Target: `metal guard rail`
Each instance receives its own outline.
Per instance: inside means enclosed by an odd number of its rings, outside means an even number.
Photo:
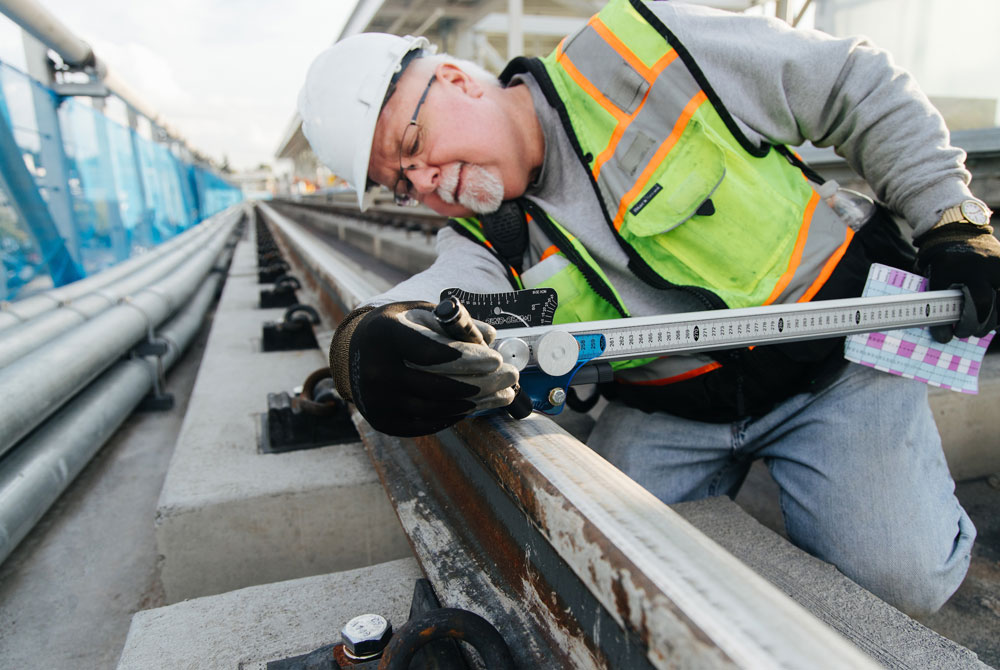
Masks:
[[[495,624],[510,645],[518,667],[609,668],[728,667],[737,668],[877,668],[872,660],[545,416],[535,415],[520,422],[501,417],[477,418],[424,438],[400,439],[378,433],[355,412],[356,425],[425,574],[433,584],[443,606],[474,610]],[[324,249],[317,249],[294,223],[263,204],[259,209],[277,236],[321,286],[337,294],[331,301],[351,310],[378,290],[360,279]]]

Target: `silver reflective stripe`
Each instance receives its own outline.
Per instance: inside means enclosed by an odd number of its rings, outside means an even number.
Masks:
[[[618,211],[621,198],[633,188],[659,148],[670,134],[688,103],[700,92],[700,88],[687,71],[679,58],[663,71],[649,92],[647,100],[622,135],[616,147],[612,158],[599,167],[597,179],[603,190],[620,195],[606,203],[612,216]],[[656,138],[647,142],[642,138]],[[652,186],[651,180],[646,186]]]
[[[632,140],[627,149],[622,153],[621,158],[617,161],[622,170],[627,173],[629,177],[634,177],[639,166],[645,164],[649,155],[650,150],[656,145],[656,141],[652,137],[640,131],[634,132]]]
[[[833,252],[846,242],[847,226],[824,201],[820,200],[816,207],[809,225],[808,236],[799,265],[792,280],[774,302],[778,304],[797,302],[815,280]]]
[[[605,180],[598,179],[597,184],[606,208],[613,214],[617,209],[619,200],[613,191],[610,190],[608,182]]]
[[[635,185],[637,176],[644,170],[662,141],[653,138],[666,138],[691,100],[702,90],[680,59],[676,59],[658,75],[645,103],[639,108],[640,99],[626,111],[629,115],[639,113],[628,124],[614,150],[614,156],[599,167],[597,178],[608,207],[613,216],[620,206],[620,196],[613,199],[608,198],[610,193],[625,194]],[[614,82],[625,68],[642,78],[589,24],[579,32],[565,48],[564,55],[587,80],[607,95],[609,82]],[[599,158],[607,147],[588,147]],[[608,95],[609,100],[622,109],[620,102]]]
[[[599,90],[617,107],[626,114],[632,114],[641,102],[649,85],[642,76],[611,47],[591,26],[587,25],[577,33],[564,48],[566,54],[576,67],[581,70],[590,82]],[[590,66],[599,62],[599,68]],[[585,62],[587,71],[580,65]]]
[[[611,80],[609,88],[605,89],[607,97],[618,107],[627,114],[632,114],[639,105],[649,87],[648,83],[624,60],[619,63],[618,71]]]

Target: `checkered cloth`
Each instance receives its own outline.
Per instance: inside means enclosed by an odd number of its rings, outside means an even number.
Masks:
[[[991,332],[983,338],[970,337],[965,339],[954,338],[947,344],[938,343],[925,328],[911,328],[848,336],[845,348],[845,358],[856,363],[946,389],[973,394],[978,393],[978,374],[987,348],[995,333]],[[880,296],[927,291],[927,278],[879,264],[872,264],[862,296]]]

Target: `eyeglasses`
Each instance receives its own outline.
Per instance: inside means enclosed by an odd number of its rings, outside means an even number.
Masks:
[[[399,152],[399,163],[400,167],[399,176],[394,187],[394,201],[397,206],[414,206],[418,204],[418,200],[413,195],[413,184],[405,175],[406,170],[414,166],[403,167],[403,161],[411,159],[420,152],[423,142],[423,130],[417,123],[418,114],[427,97],[429,91],[436,78],[436,73],[430,79],[419,100],[409,123],[404,130]]]

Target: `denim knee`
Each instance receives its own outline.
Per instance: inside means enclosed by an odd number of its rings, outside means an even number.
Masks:
[[[947,571],[938,570],[900,569],[889,574],[875,575],[876,584],[869,587],[872,592],[897,609],[914,618],[920,618],[937,612],[955,592],[961,584],[968,569],[969,559],[968,554],[965,559]]]
[[[960,586],[969,568],[972,545],[977,531],[964,513],[959,532],[950,545],[944,548],[929,546],[928,542],[912,542],[907,546],[888,548],[877,555],[871,554],[851,564],[838,567],[855,581],[891,605],[912,617],[918,618],[932,614],[942,607]]]

